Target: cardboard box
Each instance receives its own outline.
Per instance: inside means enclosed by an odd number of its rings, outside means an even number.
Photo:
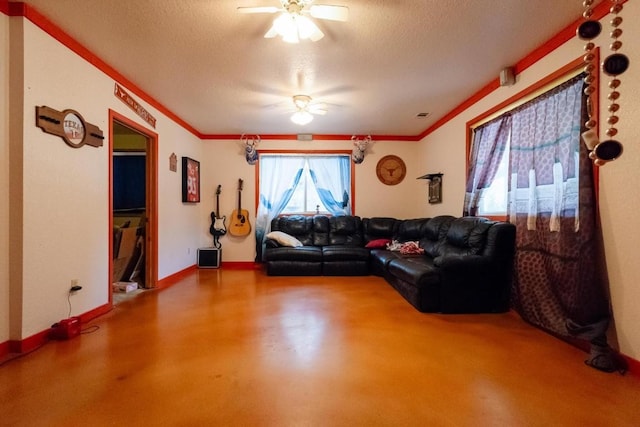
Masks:
[[[117,282],[113,283],[113,291],[116,292],[121,292],[126,293],[131,292],[138,289],[138,285],[137,282]]]

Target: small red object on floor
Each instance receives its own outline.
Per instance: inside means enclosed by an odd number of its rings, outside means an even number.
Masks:
[[[80,317],[71,317],[63,320],[51,326],[51,338],[59,340],[65,340],[73,338],[80,334],[81,326],[81,321]]]

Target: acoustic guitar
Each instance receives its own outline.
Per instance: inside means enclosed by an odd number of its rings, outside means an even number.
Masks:
[[[226,216],[219,217],[216,213],[220,213],[219,202],[219,196],[221,192],[221,185],[218,185],[216,192],[216,210],[213,212],[211,212],[211,219],[212,223],[210,227],[210,232],[213,236],[217,236],[217,237],[225,235],[227,231],[225,223]]]
[[[238,183],[238,205],[237,209],[233,211],[230,220],[231,222],[229,230],[230,234],[234,236],[244,236],[248,235],[251,231],[251,226],[249,222],[249,214],[246,209],[242,209],[241,204],[241,196],[243,184],[243,180],[239,178]]]

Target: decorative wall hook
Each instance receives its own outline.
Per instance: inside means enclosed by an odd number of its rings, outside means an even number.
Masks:
[[[426,174],[417,178],[418,179],[425,179],[429,181],[429,194],[428,200],[430,204],[438,203],[442,203],[442,173],[436,173],[432,174]]]
[[[360,139],[354,135],[351,139],[353,142],[354,147],[352,153],[352,159],[355,164],[359,164],[363,162],[365,156],[365,152],[368,146],[372,141],[370,134]]]
[[[246,160],[249,165],[253,165],[257,162],[258,158],[257,145],[260,143],[261,139],[259,135],[250,135],[242,134],[240,139],[245,145],[245,156]]]

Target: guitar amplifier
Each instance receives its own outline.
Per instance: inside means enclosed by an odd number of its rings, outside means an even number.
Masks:
[[[215,248],[199,248],[197,252],[197,264],[199,268],[219,268],[221,263],[221,249]]]

